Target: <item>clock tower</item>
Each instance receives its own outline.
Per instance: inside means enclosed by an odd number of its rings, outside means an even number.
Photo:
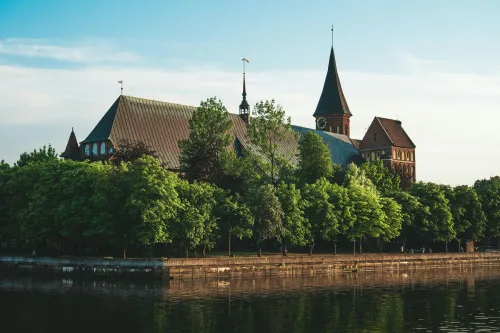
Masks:
[[[337,69],[333,46],[332,46],[330,54],[328,69],[323,88],[317,107],[313,115],[316,120],[316,129],[350,136],[350,118],[352,115],[350,111],[344,95],[342,89]]]

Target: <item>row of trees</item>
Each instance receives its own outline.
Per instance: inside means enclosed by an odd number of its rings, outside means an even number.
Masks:
[[[301,138],[293,131],[283,109],[272,101],[260,102],[254,108],[255,115],[248,127],[248,145],[238,156],[232,147],[231,121],[224,105],[214,97],[202,102],[190,121],[190,137],[178,143],[181,149],[181,175],[171,172],[155,157],[155,153],[143,143],[121,142],[110,162],[78,162],[59,159],[51,146],[29,154],[24,153],[15,165],[0,164],[0,240],[39,244],[58,244],[63,248],[76,245],[97,248],[111,244],[123,246],[124,256],[128,244],[141,244],[150,248],[154,244],[182,244],[187,257],[190,249],[201,249],[202,253],[217,246],[230,250],[231,239],[250,239],[260,255],[264,243],[271,245],[280,244],[285,255],[289,245],[307,248],[311,255],[316,243],[330,244],[335,253],[339,242],[358,242],[360,253],[364,242],[372,239],[381,251],[383,242],[393,241],[403,244],[408,240],[422,245],[432,242],[447,244],[452,241],[491,239],[500,236],[500,177],[477,181],[474,186],[449,186],[420,182],[406,190],[400,189],[400,178],[378,162],[342,167],[332,163],[328,148],[317,134],[311,131]]]

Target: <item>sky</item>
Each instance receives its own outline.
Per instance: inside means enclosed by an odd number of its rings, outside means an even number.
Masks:
[[[333,39],[338,69],[344,92],[351,111],[351,136],[360,140],[375,116],[399,119],[416,145],[417,179],[450,185],[473,184],[475,180],[500,175],[500,130],[500,45],[498,41],[500,0],[425,0],[415,1],[385,0],[246,1],[232,0],[166,0],[85,0],[0,0],[0,158],[13,164],[22,152],[34,150],[50,143],[59,152],[63,151],[73,127],[79,142],[85,138],[120,94],[119,80],[124,80],[124,94],[195,106],[212,95],[220,98],[231,112],[236,113],[241,100],[242,56],[251,61],[246,66],[248,99],[251,105],[261,100],[273,99],[284,108],[294,124],[314,128],[313,114],[319,99],[326,74],[332,38],[330,29],[333,23]]]

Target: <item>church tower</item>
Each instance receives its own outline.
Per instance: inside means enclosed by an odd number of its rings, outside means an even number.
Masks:
[[[342,89],[337,69],[333,46],[332,44],[327,73],[322,92],[316,109],[313,115],[316,120],[316,129],[350,136],[350,117],[352,116],[345,98]]]
[[[246,98],[247,94],[246,92],[245,71],[245,67],[244,65],[246,61],[248,64],[248,60],[245,58],[242,59],[243,63],[243,91],[242,96],[243,98],[241,103],[239,107],[239,113],[241,118],[248,124],[250,121],[250,106],[247,101]]]

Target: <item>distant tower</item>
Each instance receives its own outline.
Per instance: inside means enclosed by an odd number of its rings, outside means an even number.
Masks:
[[[328,69],[322,92],[316,109],[313,115],[316,119],[316,128],[321,130],[350,136],[350,118],[352,115],[350,111],[344,95],[342,89],[337,69],[333,46],[333,26],[332,29],[332,44],[329,62]]]
[[[242,94],[243,98],[241,103],[239,107],[239,113],[241,118],[248,124],[250,121],[250,107],[246,99],[247,94],[246,92],[245,71],[245,62],[248,63],[250,62],[245,58],[242,59],[243,63],[243,92]]]

